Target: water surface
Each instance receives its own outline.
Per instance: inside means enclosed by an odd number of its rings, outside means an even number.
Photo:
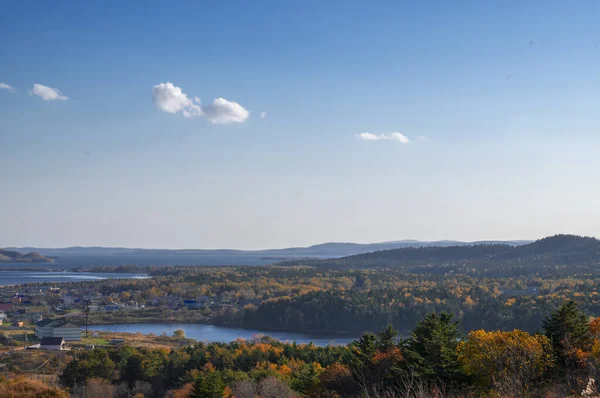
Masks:
[[[0,286],[7,285],[15,285],[29,283],[60,282],[69,282],[92,281],[116,278],[125,279],[144,279],[149,277],[143,274],[111,273],[74,272],[65,272],[59,271],[55,272],[45,271],[6,271],[0,269]]]
[[[185,332],[186,337],[190,338],[203,342],[231,342],[241,338],[247,340],[251,340],[254,336],[267,335],[284,342],[308,343],[312,342],[316,345],[320,346],[335,345],[346,345],[356,339],[347,336],[331,335],[315,335],[300,333],[277,332],[219,326],[199,324],[173,323],[171,324],[127,324],[105,325],[90,325],[88,330],[107,332],[123,332],[148,334],[153,333],[157,335],[165,334],[172,337],[174,331],[180,329]]]
[[[187,255],[165,254],[60,254],[54,263],[0,263],[0,268],[24,268],[70,269],[81,267],[134,265],[143,266],[163,266],[168,265],[201,266],[242,265],[257,266],[271,264],[286,259],[297,259],[297,255],[284,255],[272,257],[261,254],[191,254]],[[310,256],[316,258],[326,258],[322,256]]]

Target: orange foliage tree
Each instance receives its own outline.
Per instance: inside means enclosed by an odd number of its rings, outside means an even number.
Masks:
[[[69,394],[63,390],[55,387],[51,387],[39,381],[27,380],[23,378],[19,378],[8,380],[2,380],[0,377],[0,397],[7,398],[36,398],[40,397],[45,398],[68,398]]]

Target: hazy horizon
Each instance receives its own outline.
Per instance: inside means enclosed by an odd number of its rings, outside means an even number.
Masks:
[[[228,250],[251,251],[278,250],[284,249],[301,248],[309,247],[328,244],[352,244],[365,245],[388,244],[399,242],[405,242],[407,243],[412,241],[418,243],[445,242],[454,242],[469,243],[486,241],[501,242],[534,241],[546,237],[546,236],[533,239],[482,239],[468,240],[446,239],[433,240],[429,239],[401,239],[371,242],[361,242],[339,241],[332,240],[323,242],[312,243],[301,245],[292,245],[280,247],[236,248],[238,247],[159,247],[133,247],[118,245],[114,246],[94,245],[68,245],[52,247],[48,247],[35,245],[8,245],[0,246],[1,249],[12,248],[30,248],[56,250],[62,249],[79,248],[125,249],[142,250]]]

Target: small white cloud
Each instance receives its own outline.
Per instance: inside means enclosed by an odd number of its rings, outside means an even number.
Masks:
[[[403,144],[408,144],[411,142],[409,138],[403,134],[398,132],[394,132],[385,134],[374,134],[366,132],[358,135],[359,138],[365,141],[373,141],[390,140],[394,140],[399,142]]]
[[[229,101],[223,98],[218,98],[213,100],[213,103],[203,108],[204,112],[211,123],[217,124],[242,123],[249,117],[249,112],[236,102]]]
[[[265,112],[261,112],[260,114],[260,118],[264,118],[263,119],[267,117],[268,114]]]
[[[429,141],[429,139],[427,137],[423,136],[419,136],[418,139],[421,140],[425,141]]]
[[[202,107],[199,96],[192,99],[185,94],[180,87],[174,86],[171,82],[161,83],[153,87],[153,100],[157,107],[166,112],[175,114],[180,113],[187,118],[194,118],[202,116],[206,116],[209,121],[216,124],[240,123],[245,121],[249,117],[249,112],[236,102],[229,101],[223,98],[218,98],[213,100],[212,104]]]
[[[176,113],[180,112],[187,118],[192,118],[202,116],[203,114],[200,104],[200,99],[196,97],[192,100],[184,93],[180,87],[174,86],[171,82],[161,83],[153,87],[153,102],[162,110],[169,113]]]
[[[54,88],[35,83],[30,93],[31,94],[36,95],[47,101],[56,100],[66,100],[69,98],[63,95],[62,95],[60,89]]]
[[[402,143],[403,144],[407,144],[411,142],[409,138],[403,134],[402,133],[394,132],[390,134],[391,138],[391,139],[396,140]]]
[[[16,91],[15,88],[8,84],[1,82],[0,83],[0,89],[2,90],[6,90],[11,93],[14,93]]]
[[[377,141],[382,139],[381,136],[376,135],[371,133],[366,132],[364,133],[359,134],[359,138],[366,141]]]

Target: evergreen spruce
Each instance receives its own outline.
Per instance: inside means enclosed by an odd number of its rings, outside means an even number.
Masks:
[[[592,343],[592,337],[590,332],[586,315],[579,309],[574,301],[567,301],[562,305],[548,317],[543,321],[543,327],[545,334],[551,342],[553,351],[559,368],[566,369],[577,367],[579,362],[577,356],[578,350],[585,351],[589,351]]]
[[[452,320],[452,315],[445,313],[438,315],[430,312],[424,319],[417,324],[408,340],[404,342],[403,354],[409,371],[417,376],[434,383],[439,383],[445,385],[460,383],[464,381],[465,377],[458,359],[457,348],[461,334],[458,328],[458,322]]]

